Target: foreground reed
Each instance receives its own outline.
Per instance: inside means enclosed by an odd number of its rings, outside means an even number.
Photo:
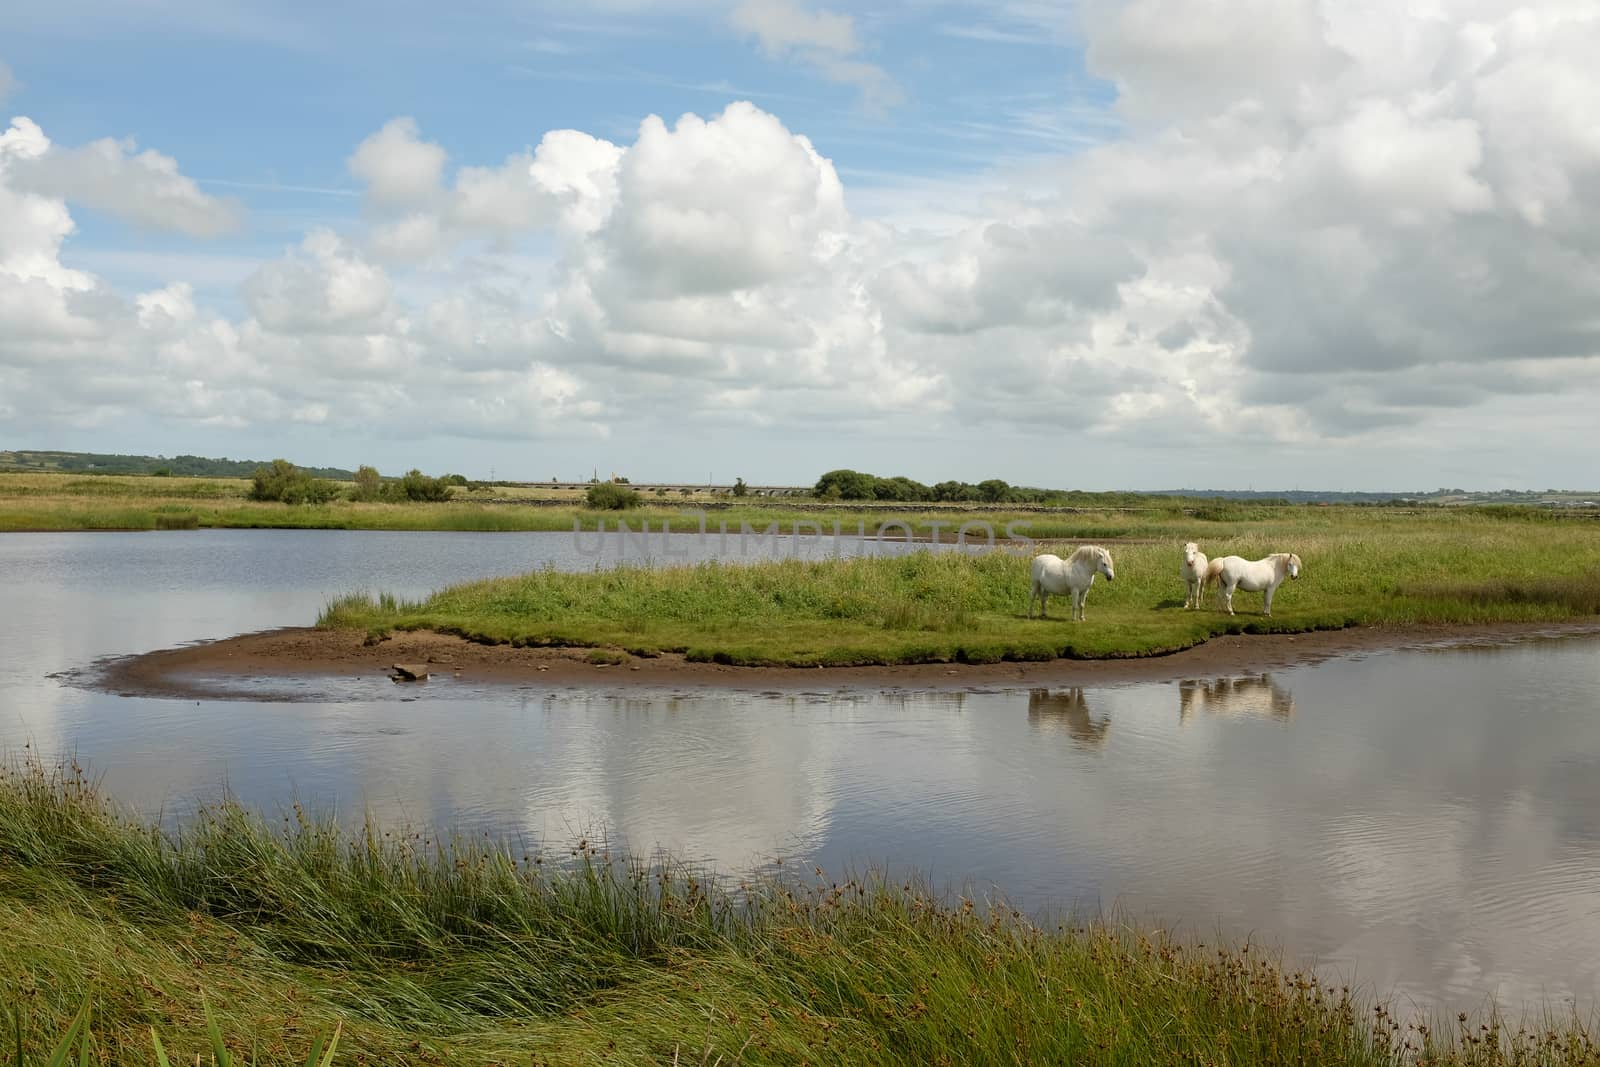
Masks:
[[[768,880],[727,886],[679,863],[626,861],[585,840],[553,853],[480,839],[444,839],[365,824],[350,831],[295,810],[277,822],[255,817],[229,801],[203,811],[180,830],[168,833],[121,813],[77,767],[29,764],[0,770],[0,999],[17,1018],[22,1063],[45,1062],[90,1000],[95,1006],[87,1063],[156,1064],[152,1028],[174,1064],[214,1054],[215,1041],[239,1063],[306,1064],[307,1049],[338,1031],[338,1062],[411,1064],[610,1063],[1582,1064],[1596,1062],[1596,1047],[1583,1021],[1553,1016],[1533,1032],[1510,1033],[1498,1018],[1409,1023],[1308,972],[1289,970],[1254,946],[1206,946],[1108,921],[1042,925],[1004,907],[949,900],[885,878]]]

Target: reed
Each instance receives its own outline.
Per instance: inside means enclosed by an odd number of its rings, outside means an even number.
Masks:
[[[179,830],[164,831],[120,811],[78,767],[10,763],[0,775],[0,999],[14,1018],[21,1063],[45,1062],[70,1034],[96,1063],[157,1064],[152,1028],[173,1064],[213,1055],[216,1063],[307,1064],[307,1051],[337,1033],[339,1063],[923,1064],[927,1063],[1590,1064],[1597,1054],[1588,1020],[1555,1011],[1518,1032],[1494,1014],[1443,1021],[1397,1018],[1389,1006],[1290,966],[1257,945],[1200,944],[1111,919],[1045,923],[993,902],[940,897],[914,883],[874,876],[773,878],[733,885],[673,860],[633,861],[586,840],[561,848],[322,821],[299,809],[270,821],[225,800]]]

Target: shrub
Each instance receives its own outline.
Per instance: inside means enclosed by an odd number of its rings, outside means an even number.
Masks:
[[[268,466],[258,467],[254,474],[249,499],[260,501],[277,501],[292,505],[326,503],[336,495],[337,489],[332,483],[312,476],[286,460],[276,459]]]
[[[738,477],[733,487],[732,492],[735,497],[744,497],[748,495],[748,488],[742,477]]]
[[[594,484],[589,487],[585,496],[585,507],[598,510],[623,510],[637,507],[642,503],[638,492],[620,484],[607,482]]]
[[[354,480],[354,487],[351,492],[351,499],[357,501],[375,501],[381,497],[383,488],[381,476],[375,467],[364,465],[357,470]]]
[[[450,500],[453,495],[453,488],[446,478],[432,478],[425,475],[419,470],[413,469],[391,487],[399,499],[414,502],[441,502]]]

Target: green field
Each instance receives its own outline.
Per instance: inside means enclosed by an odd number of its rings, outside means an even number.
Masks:
[[[1279,962],[1260,946],[1205,945],[1107,920],[1047,922],[870,876],[724,884],[674,862],[632,863],[581,841],[549,852],[373,825],[345,830],[300,811],[269,823],[227,803],[204,811],[179,833],[167,834],[116,810],[76,768],[13,763],[0,769],[0,951],[1,1058],[20,1040],[20,1062],[39,1064],[86,1002],[93,1006],[88,1064],[154,1064],[152,1029],[177,1063],[210,1063],[210,1021],[235,1054],[264,1065],[303,1064],[312,1042],[340,1028],[339,1064],[1222,1064],[1227,1065],[1592,1064],[1591,1021],[1555,1008],[1518,1029],[1494,1016],[1399,1020],[1367,991],[1338,988]]]
[[[458,586],[411,604],[387,596],[353,595],[329,604],[319,624],[368,630],[433,629],[484,642],[614,648],[642,655],[679,651],[694,659],[736,664],[814,666],[1141,656],[1178,650],[1227,632],[1282,633],[1353,626],[1552,621],[1591,617],[1600,611],[1600,522],[1536,511],[1292,507],[1230,510],[1208,520],[1180,513],[1077,515],[1049,520],[1108,540],[1116,560],[1117,581],[1096,581],[1087,601],[1087,622],[1071,623],[1066,598],[1052,599],[1052,619],[1027,619],[1028,551],[997,551],[970,557],[954,553],[648,569],[634,567],[578,574],[543,572]],[[1233,617],[1213,608],[1184,611],[1179,542],[1190,537],[1213,556],[1234,553],[1254,558],[1276,551],[1295,551],[1305,563],[1302,577],[1279,588],[1272,618],[1261,617],[1261,596],[1238,593]],[[1142,538],[1138,543],[1116,543],[1115,533]]]

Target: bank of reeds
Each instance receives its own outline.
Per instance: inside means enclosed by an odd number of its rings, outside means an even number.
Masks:
[[[733,887],[675,862],[640,863],[610,856],[588,841],[557,850],[320,821],[299,810],[272,822],[224,801],[172,834],[120,813],[77,768],[33,764],[0,771],[0,1000],[17,1019],[24,1063],[43,1062],[89,1001],[93,1006],[89,1063],[154,1064],[153,1028],[175,1063],[192,1062],[219,1040],[242,1062],[305,1064],[308,1048],[338,1030],[340,1062],[402,1064],[662,1064],[1193,1063],[1230,1064],[1578,1064],[1595,1062],[1596,1047],[1583,1020],[1558,1014],[1517,1033],[1496,1017],[1410,1022],[1349,990],[1284,966],[1256,946],[1207,946],[1112,922],[1041,924],[1011,910],[937,898],[914,885],[880,878],[767,880]]]

